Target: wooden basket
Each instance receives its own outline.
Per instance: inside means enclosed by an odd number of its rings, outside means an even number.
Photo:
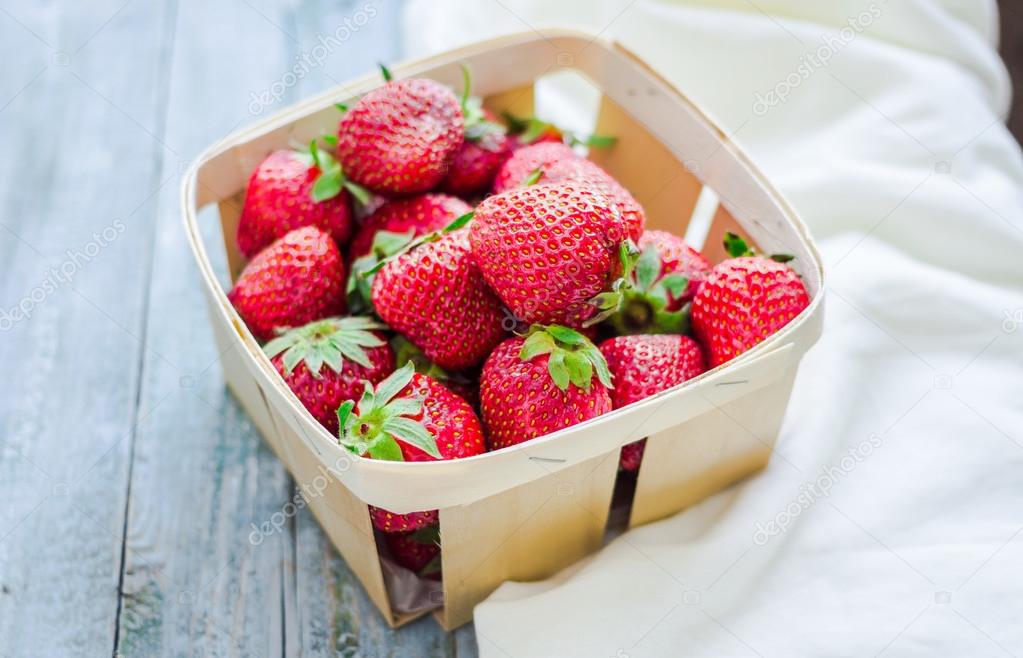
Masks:
[[[198,227],[198,210],[217,203],[232,281],[245,264],[233,240],[249,172],[271,151],[336,130],[336,102],[348,102],[382,83],[376,73],[294,106],[220,141],[201,155],[188,172],[181,191],[185,227],[205,284],[204,289],[227,383],[267,441],[299,483],[328,482],[321,493],[307,500],[317,519],[390,624],[396,627],[420,615],[397,614],[390,603],[367,503],[400,513],[439,508],[442,543],[443,603],[433,614],[447,630],[471,621],[473,607],[506,580],[542,580],[602,546],[621,445],[649,436],[628,521],[632,527],[671,515],[766,465],[782,421],[798,362],[820,334],[823,273],[820,258],[799,218],[748,159],[701,110],[625,48],[584,33],[549,29],[487,41],[393,68],[397,77],[428,77],[460,89],[462,63],[474,71],[474,90],[491,110],[533,114],[534,82],[549,73],[572,68],[601,90],[596,132],[618,136],[616,146],[590,154],[632,192],[647,210],[647,226],[685,235],[699,198],[718,204],[707,232],[713,238],[705,253],[713,263],[725,257],[718,243],[725,229],[743,233],[764,252],[789,252],[813,299],[808,308],[781,331],[733,361],[642,402],[527,443],[462,460],[425,463],[388,462],[354,457],[317,423],[285,385],[227,299],[213,269]]]

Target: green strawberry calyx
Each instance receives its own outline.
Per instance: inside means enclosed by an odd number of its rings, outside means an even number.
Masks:
[[[344,402],[337,411],[339,423],[339,443],[352,452],[359,455],[368,454],[371,458],[393,461],[405,461],[398,441],[418,448],[436,459],[442,458],[436,443],[436,439],[416,417],[422,413],[425,399],[421,397],[399,397],[400,392],[408,386],[415,374],[414,366],[409,363],[394,372],[375,387],[368,381],[364,382],[365,390],[357,405],[352,399]]]
[[[612,146],[617,142],[617,137],[601,135],[580,136],[562,129],[553,123],[542,120],[536,117],[519,117],[509,112],[504,112],[503,116],[510,126],[511,132],[517,136],[520,143],[525,144],[532,144],[545,135],[557,135],[566,143],[572,146],[583,146],[599,148],[607,148]]]
[[[729,256],[734,258],[759,256],[760,254],[747,245],[745,240],[736,234],[731,232],[726,232],[723,240],[723,244],[726,252]],[[786,263],[794,259],[794,256],[789,254],[774,254],[769,256],[770,259],[780,263]]]
[[[527,362],[541,355],[549,355],[548,364],[548,373],[557,387],[566,392],[571,384],[584,391],[589,391],[594,374],[602,385],[607,388],[612,388],[612,376],[602,353],[591,341],[578,331],[561,325],[531,325],[519,354],[520,359]]]
[[[461,67],[463,80],[463,86],[459,101],[464,119],[464,133],[466,139],[475,143],[481,143],[484,137],[491,134],[503,134],[507,132],[507,128],[501,124],[489,120],[483,110],[482,99],[471,95],[471,72],[464,63]],[[485,147],[485,142],[480,145]]]
[[[372,197],[368,190],[348,179],[344,174],[340,164],[329,152],[320,149],[316,139],[312,139],[307,153],[299,153],[308,164],[316,168],[319,172],[310,191],[310,195],[314,202],[319,203],[334,198],[340,194],[342,190],[347,190],[362,206],[370,203]],[[336,146],[336,136],[323,136],[324,141],[332,148]]]
[[[296,329],[289,330],[268,342],[263,349],[269,359],[283,353],[282,361],[287,375],[291,375],[299,363],[304,363],[311,374],[317,378],[322,378],[322,369],[325,365],[337,373],[341,372],[346,359],[368,368],[373,366],[364,348],[384,346],[384,341],[375,335],[372,331],[384,329],[384,325],[369,318],[353,316],[341,318],[331,318],[314,321]]]
[[[404,251],[406,247],[415,240],[415,232],[412,228],[403,233],[381,230],[374,234],[371,251],[367,254],[357,258],[352,262],[346,290],[350,308],[356,313],[368,312],[372,310],[371,295],[372,283],[378,264]]]
[[[380,271],[388,263],[424,244],[435,242],[439,240],[445,235],[460,229],[467,225],[474,218],[474,210],[460,216],[439,231],[434,231],[413,239],[399,248],[395,252],[380,260],[370,268],[360,273],[359,277],[368,278]]]
[[[607,320],[618,334],[657,333],[687,333],[689,321],[689,310],[688,305],[677,311],[667,310],[670,303],[682,295],[688,287],[689,280],[686,276],[676,273],[662,274],[661,256],[655,245],[649,245],[641,251],[630,239],[621,244],[619,251],[622,275],[612,283],[610,290],[599,294],[589,301],[598,311],[583,324],[588,327]]]

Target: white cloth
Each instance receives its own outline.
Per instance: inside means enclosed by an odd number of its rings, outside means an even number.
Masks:
[[[777,453],[765,472],[672,518],[629,532],[589,560],[541,584],[507,583],[475,610],[481,655],[539,657],[948,655],[953,656],[1023,656],[1023,224],[1023,165],[1018,147],[1001,122],[1010,97],[1008,78],[995,52],[997,18],[994,0],[874,0],[819,2],[800,0],[637,1],[413,0],[405,28],[412,55],[496,34],[563,22],[615,37],[649,61],[731,130],[807,221],[825,256],[830,276],[824,336],[802,365]]]

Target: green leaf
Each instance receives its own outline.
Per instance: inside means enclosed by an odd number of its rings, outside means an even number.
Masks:
[[[664,276],[658,283],[659,286],[664,288],[673,298],[677,298],[683,295],[689,284],[689,279],[683,275],[675,273]]]
[[[523,181],[522,186],[527,187],[531,186],[535,184],[540,180],[544,173],[543,169],[540,166],[529,173]]]
[[[559,325],[548,325],[545,330],[548,333],[556,340],[566,345],[573,346],[581,345],[587,341],[586,337],[573,329]]]
[[[342,355],[346,358],[366,368],[371,368],[372,364],[368,356],[361,346],[353,340],[353,334],[339,334],[332,339],[332,349],[337,352],[339,364]],[[340,366],[334,370],[340,373]],[[325,359],[329,363],[329,359]]]
[[[442,233],[451,233],[467,225],[474,217],[474,211],[470,211],[458,217],[442,229]]]
[[[483,119],[466,126],[465,131],[465,139],[474,142],[478,142],[487,135],[494,134],[503,134],[508,131],[503,125]]]
[[[432,545],[430,544],[440,545],[440,530],[439,525],[434,524],[420,529],[413,532],[410,536],[415,542],[426,545]]]
[[[399,446],[392,436],[381,434],[378,438],[369,445],[367,451],[372,458],[376,459],[392,461],[404,461],[404,457]]]
[[[519,357],[522,361],[529,361],[538,355],[550,353],[555,349],[556,345],[553,337],[546,332],[542,331],[531,334],[525,339]]]
[[[635,277],[638,288],[644,291],[648,290],[654,285],[661,271],[662,265],[660,255],[655,246],[651,245],[643,250],[636,262],[635,271]]]
[[[360,205],[364,206],[369,205],[372,201],[372,195],[367,189],[362,186],[357,184],[341,175],[342,185]],[[337,173],[341,174],[340,169]]]
[[[318,203],[335,197],[339,194],[342,188],[343,179],[340,168],[331,171],[322,173],[316,180],[311,191],[311,196],[314,201]]]
[[[596,346],[585,350],[585,356],[593,366],[596,372],[599,382],[608,388],[613,388],[612,376],[602,352]]]
[[[389,68],[382,63],[378,63],[379,69],[380,67],[381,74],[385,82],[389,82],[393,80],[393,76]]]
[[[572,383],[582,390],[589,390],[593,371],[593,367],[590,361],[580,352],[568,352],[565,356],[565,365],[568,371],[569,377]]]
[[[282,360],[287,374],[290,375],[301,361],[302,362],[306,355],[306,351],[307,350],[295,347],[285,352]],[[318,374],[318,370],[315,371],[309,368],[311,373]]]
[[[565,361],[566,351],[558,349],[554,351],[551,355],[548,362],[548,372],[556,386],[563,391],[567,390],[570,382],[570,376]]]
[[[438,553],[420,570],[419,575],[424,576],[440,573],[442,568],[442,559],[441,554]]]
[[[386,420],[382,426],[382,430],[409,444],[416,447],[437,459],[443,458],[437,446],[435,437],[420,423],[409,418],[397,417]]]
[[[315,166],[322,171],[325,169],[321,163],[317,141],[314,139],[310,141],[309,150],[314,166]]]
[[[770,256],[771,260],[781,263],[787,263],[795,259],[795,256],[790,254],[774,254]]]
[[[372,253],[380,258],[385,258],[396,254],[413,241],[415,237],[415,229],[409,229],[406,233],[400,233],[383,230],[377,231],[372,242]]]
[[[342,351],[333,340],[326,344],[322,345],[319,351],[322,355],[322,360],[335,372],[340,374],[343,364]]]
[[[518,117],[515,115],[508,111],[502,112],[502,116],[510,128],[515,133],[520,133],[524,131],[528,124],[528,120]]]
[[[263,351],[270,359],[296,344],[297,333],[293,332],[289,332],[271,340],[263,346]]]
[[[326,144],[333,148],[337,147],[338,139],[336,135],[323,135],[321,138]]]
[[[411,381],[415,373],[415,368],[410,364],[405,364],[377,385],[375,394],[380,405],[385,405],[401,392]]]
[[[589,147],[602,148],[607,148],[613,146],[617,141],[617,137],[611,136],[598,135],[594,134],[586,138],[574,140]]]
[[[390,417],[409,416],[418,416],[422,411],[424,403],[423,398],[417,397],[412,398],[400,398],[393,400],[384,407]]]
[[[347,400],[340,405],[337,411],[337,415],[339,427],[339,436],[344,436],[349,427],[349,423],[355,419],[351,416],[355,403],[351,400]]]
[[[726,252],[732,257],[749,256],[753,254],[744,240],[736,234],[731,232],[726,232],[723,240],[723,244]]]
[[[470,97],[471,83],[471,72],[466,64],[462,63],[461,66],[463,85],[462,93],[460,99],[460,104],[464,113],[468,101]]]
[[[335,103],[335,108],[342,113],[346,113],[347,112],[349,108],[347,104],[341,103]]]
[[[527,119],[527,124],[525,129],[520,136],[521,143],[529,144],[535,141],[549,130],[553,128],[557,130],[551,123],[543,121],[534,117]]]

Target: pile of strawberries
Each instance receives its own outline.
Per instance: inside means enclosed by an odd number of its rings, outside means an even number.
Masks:
[[[645,228],[644,208],[611,175],[576,151],[579,140],[535,119],[504,126],[469,94],[468,75],[461,96],[429,79],[391,79],[385,69],[386,83],[342,111],[337,133],[313,142],[305,152],[282,150],[269,154],[251,175],[237,233],[238,247],[250,260],[228,297],[285,381],[309,412],[349,450],[372,459],[424,461],[462,458],[524,442],[621,408],[681,383],[748,350],[793,319],[810,301],[800,277],[781,260],[753,254],[736,235],[725,236],[732,258],[714,266],[675,234]],[[385,534],[394,559],[425,577],[439,577],[436,510],[401,515],[371,507],[372,523]],[[624,447],[620,467],[633,472],[641,465],[643,442]]]

